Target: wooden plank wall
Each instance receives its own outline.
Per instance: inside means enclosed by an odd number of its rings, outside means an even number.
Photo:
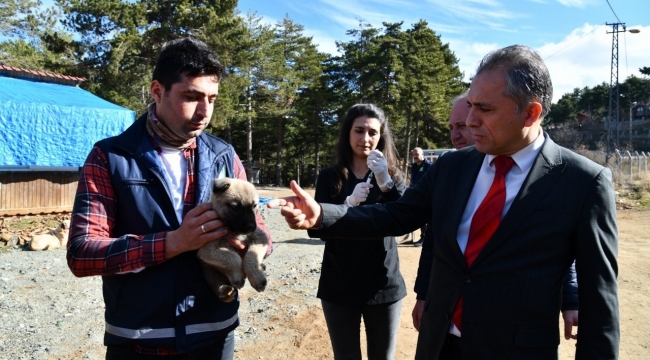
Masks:
[[[80,172],[0,172],[0,216],[30,215],[71,212]]]

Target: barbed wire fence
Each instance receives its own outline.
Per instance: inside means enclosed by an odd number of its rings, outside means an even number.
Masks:
[[[648,159],[650,156],[650,152],[642,152],[635,151],[632,153],[628,150],[622,151],[618,149],[615,150],[616,156],[616,171],[621,178],[621,180],[625,179],[631,181],[644,177],[647,173],[648,169]]]

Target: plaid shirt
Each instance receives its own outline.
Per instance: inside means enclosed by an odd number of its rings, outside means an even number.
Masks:
[[[72,214],[74,226],[70,230],[69,239],[68,248],[73,243],[81,243],[74,256],[68,255],[68,263],[75,276],[107,275],[138,271],[146,267],[157,265],[165,260],[165,244],[167,231],[144,235],[127,234],[118,238],[111,238],[115,221],[114,214],[116,202],[114,189],[109,177],[109,166],[106,155],[99,147],[94,147],[82,169],[76,196],[84,196],[90,205],[87,212]],[[187,175],[184,199],[183,217],[194,207],[196,192],[194,166],[196,143],[183,151],[187,164]],[[178,353],[172,350],[134,346],[135,350],[144,354],[170,355]],[[234,172],[237,178],[247,180],[244,167],[236,153],[234,163]],[[256,219],[258,227],[271,239],[269,232],[258,212]],[[127,250],[116,252],[123,246],[110,246],[116,242],[125,242]],[[156,146],[159,153],[162,151]]]

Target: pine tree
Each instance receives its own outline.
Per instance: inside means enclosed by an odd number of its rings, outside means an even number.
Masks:
[[[60,3],[66,18],[62,22],[67,29],[79,35],[79,40],[73,41],[77,53],[84,53],[79,68],[89,80],[83,84],[88,90],[108,100],[138,111],[143,111],[150,100],[148,90],[152,72],[161,46],[167,41],[188,36],[192,36],[204,41],[216,52],[223,63],[227,64],[232,54],[232,40],[242,28],[238,24],[243,20],[235,15],[236,0],[217,0],[195,1],[186,0],[168,1],[144,0],[137,2],[114,0],[61,0]]]

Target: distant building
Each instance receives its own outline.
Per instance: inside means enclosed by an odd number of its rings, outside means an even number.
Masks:
[[[584,125],[590,121],[591,119],[591,115],[586,113],[578,113],[577,115],[577,119],[578,123],[580,126]]]
[[[432,163],[436,161],[439,157],[446,153],[451,151],[455,151],[455,149],[451,148],[444,148],[440,149],[423,149],[424,158],[432,162]]]
[[[632,109],[632,119],[636,121],[639,121],[650,120],[650,105],[646,105],[644,102],[640,102],[633,106]]]

